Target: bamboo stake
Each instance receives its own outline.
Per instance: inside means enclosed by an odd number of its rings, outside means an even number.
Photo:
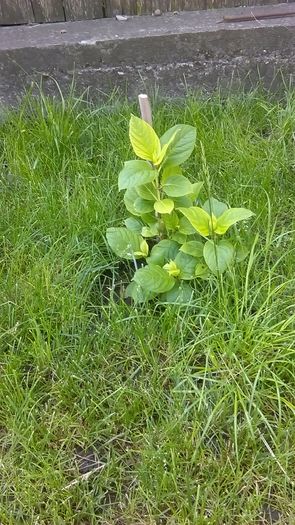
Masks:
[[[139,94],[138,97],[141,115],[141,118],[146,122],[152,126],[152,114],[150,102],[147,94]]]

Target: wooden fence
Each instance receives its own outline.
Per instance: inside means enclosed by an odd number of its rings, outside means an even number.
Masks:
[[[169,11],[193,10],[250,5],[275,4],[282,0],[167,0],[0,0],[0,25],[7,25],[52,22],[110,17],[116,14],[136,15],[153,13],[156,9],[160,9],[164,12]]]

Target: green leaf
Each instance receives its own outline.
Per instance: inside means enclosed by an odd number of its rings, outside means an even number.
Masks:
[[[157,159],[154,163],[157,166],[161,164],[167,157],[168,152],[171,148],[171,146],[178,132],[178,129],[171,137],[169,141],[165,144],[162,147],[160,154]]]
[[[203,250],[204,246],[202,242],[198,241],[188,241],[181,246],[180,251],[189,255],[196,257],[203,257]]]
[[[134,275],[133,280],[138,284],[144,289],[159,294],[168,291],[173,287],[175,282],[174,278],[169,275],[164,269],[159,266],[153,264],[149,264],[149,265],[139,269]]]
[[[124,163],[124,167],[119,174],[119,178],[118,182],[119,190],[126,189],[146,184],[151,182],[156,178],[157,173],[148,162],[139,160],[132,160]]]
[[[180,197],[186,195],[192,194],[192,185],[190,181],[185,177],[181,175],[174,175],[176,176],[171,176],[166,179],[163,185],[163,190],[168,196],[173,197]]]
[[[153,263],[151,264],[156,264],[162,266],[167,262],[175,258],[179,250],[179,246],[177,242],[170,240],[166,239],[161,241],[152,248],[150,255],[147,259],[148,264]]]
[[[224,272],[229,266],[232,262],[234,257],[234,248],[232,244],[227,240],[223,240],[217,244],[210,240],[205,243],[204,249],[203,253],[205,261],[210,270],[215,274]]]
[[[137,197],[133,204],[136,213],[140,214],[140,215],[148,213],[152,211],[153,211],[153,205],[152,201],[145,200],[139,197]]]
[[[143,239],[140,244],[140,250],[135,252],[134,255],[140,257],[147,257],[149,252],[149,247],[145,239]]]
[[[141,215],[141,219],[144,223],[149,225],[150,226],[154,224],[155,222],[155,216],[154,211],[153,209],[152,213],[148,213],[144,214]]]
[[[169,199],[165,199],[157,201],[154,203],[154,207],[155,211],[161,214],[169,214],[173,211],[174,205],[174,204],[173,200]]]
[[[179,208],[179,211],[188,219],[190,223],[197,232],[201,235],[207,237],[211,233],[214,226],[214,218],[212,219],[208,213],[199,207],[195,206],[188,209],[184,208]],[[216,218],[215,221],[216,223]]]
[[[171,239],[175,241],[180,244],[184,244],[186,241],[186,235],[177,231],[171,235]]]
[[[153,184],[145,184],[147,185],[138,186],[136,189],[137,192],[140,197],[146,200],[148,200],[155,201],[157,198],[157,193],[156,189]]]
[[[160,154],[161,150],[161,146],[160,141],[157,135],[151,126],[143,120],[133,115],[131,115],[129,127],[129,135],[132,146],[135,153],[139,158],[153,162],[156,161]]]
[[[171,214],[167,215],[167,214],[162,218],[165,226],[168,231],[172,231],[176,230],[179,224],[179,219],[177,214],[174,210]]]
[[[193,279],[195,276],[195,270],[197,262],[196,258],[182,252],[179,252],[174,260],[177,266],[180,270],[180,272],[179,276],[181,279],[188,280]]]
[[[194,149],[196,138],[196,129],[189,125],[183,125],[179,124],[181,125],[176,125],[169,129],[161,138],[161,145],[167,144],[171,139],[175,133],[176,133],[168,152],[165,162],[165,166],[176,165],[180,165],[186,161],[189,157]]]
[[[191,300],[193,295],[193,291],[191,287],[188,283],[184,282],[176,282],[173,288],[169,291],[161,295],[161,301],[172,304],[188,304]]]
[[[246,220],[255,214],[253,212],[247,209],[243,208],[230,208],[223,213],[217,220],[217,225],[214,231],[218,234],[223,234],[233,225],[238,222],[242,220]]]
[[[128,230],[132,231],[136,233],[141,233],[142,228],[143,226],[142,222],[137,219],[133,217],[130,217],[124,220],[124,223]]]
[[[142,236],[145,237],[149,238],[157,236],[159,232],[158,223],[154,223],[154,224],[148,227],[143,227],[141,231]]]
[[[124,203],[127,209],[132,215],[139,216],[141,215],[141,213],[136,211],[134,204],[135,201],[138,197],[137,190],[136,192],[135,188],[131,188],[127,189],[124,195]]]
[[[172,166],[165,167],[163,170],[161,178],[161,183],[164,184],[168,177],[179,175],[182,175],[182,170],[180,166],[176,166],[170,165]]]
[[[205,280],[209,278],[211,274],[210,275],[210,271],[207,265],[202,263],[198,263],[195,269],[195,277],[200,278]]]
[[[219,201],[212,197],[206,201],[202,207],[209,215],[213,214],[217,218],[223,214],[223,212],[227,210],[228,208],[227,204]]]
[[[114,252],[119,257],[131,260],[135,258],[142,258],[145,254],[148,249],[146,242],[140,235],[136,233],[125,228],[114,228],[108,228],[106,234],[107,241],[110,247]]]
[[[191,197],[189,196],[183,196],[181,197],[175,197],[173,198],[174,202],[174,205],[175,209],[179,209],[180,207],[189,208],[193,206],[193,201]]]
[[[196,233],[196,231],[193,227],[189,221],[186,217],[181,217],[179,221],[179,232],[186,235],[191,235]]]
[[[142,303],[147,301],[155,297],[155,294],[143,289],[140,285],[133,281],[126,287],[124,295],[126,299],[128,297],[132,298],[135,303]]]

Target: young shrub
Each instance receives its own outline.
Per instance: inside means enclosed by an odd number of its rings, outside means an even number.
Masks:
[[[211,197],[202,204],[198,199],[203,183],[199,182],[193,183],[183,174],[181,166],[190,156],[195,146],[196,136],[196,129],[189,125],[175,125],[159,138],[153,128],[143,120],[133,115],[130,120],[129,135],[134,152],[140,160],[130,160],[125,162],[118,181],[119,190],[124,192],[124,203],[130,215],[124,222],[126,227],[108,228],[106,235],[109,246],[118,257],[133,260],[136,269],[131,281],[126,290],[126,297],[130,297],[137,303],[157,297],[166,302],[186,302],[190,300],[194,289],[192,283],[198,279],[207,279],[212,275],[218,275],[226,271],[230,266],[246,257],[247,252],[239,247],[237,242],[224,238],[230,228],[239,221],[249,219],[254,213],[244,208],[229,208],[226,204]]]

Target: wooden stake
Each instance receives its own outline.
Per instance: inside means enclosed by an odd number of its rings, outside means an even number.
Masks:
[[[152,126],[152,114],[150,102],[147,94],[139,94],[138,97],[141,115],[141,118],[146,122]]]

